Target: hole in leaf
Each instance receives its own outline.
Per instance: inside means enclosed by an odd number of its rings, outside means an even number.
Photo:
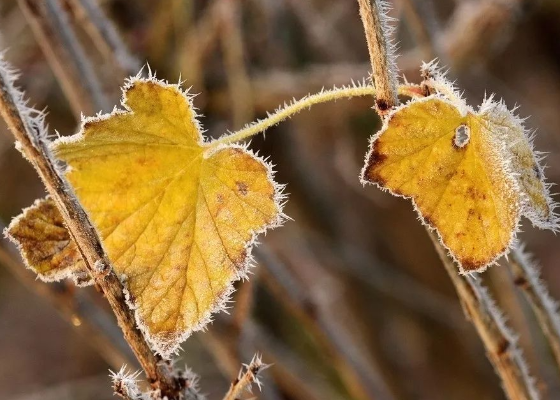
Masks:
[[[453,141],[454,145],[458,148],[462,148],[467,145],[470,139],[470,128],[466,125],[463,124],[458,127],[457,127],[455,131],[455,135]]]

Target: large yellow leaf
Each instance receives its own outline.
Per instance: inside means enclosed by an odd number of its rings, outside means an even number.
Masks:
[[[373,137],[362,175],[363,182],[374,183],[394,194],[412,198],[416,208],[424,222],[437,231],[443,243],[465,271],[482,270],[508,250],[515,235],[521,214],[526,214],[537,226],[555,228],[557,222],[542,174],[542,169],[538,164],[529,141],[520,122],[501,104],[488,101],[476,112],[465,105],[438,95],[411,102],[393,111],[387,118],[381,131]]]
[[[280,187],[274,183],[270,166],[240,146],[219,147],[214,151],[204,142],[188,97],[176,86],[152,80],[134,79],[125,87],[123,101],[124,110],[84,121],[82,132],[72,137],[58,140],[53,147],[55,155],[68,164],[67,177],[102,238],[103,243],[117,273],[122,276],[130,295],[130,303],[136,310],[138,323],[157,351],[166,356],[176,349],[181,340],[210,321],[211,312],[221,308],[231,292],[233,281],[245,276],[250,259],[250,250],[257,234],[281,222]]]

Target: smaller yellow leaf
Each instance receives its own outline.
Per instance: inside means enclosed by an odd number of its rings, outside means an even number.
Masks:
[[[77,247],[71,238],[64,224],[61,216],[53,200],[49,197],[36,201],[32,206],[24,210],[22,214],[14,219],[6,230],[6,234],[13,242],[17,244],[24,259],[26,266],[35,272],[41,280],[49,282],[58,281],[67,278],[74,278],[76,282],[82,285],[89,283],[89,275]]]
[[[373,137],[362,175],[362,182],[374,183],[394,194],[411,198],[423,221],[437,231],[443,243],[464,271],[481,271],[508,251],[517,232],[521,215],[527,216],[536,226],[556,230],[558,222],[543,174],[521,121],[502,104],[489,99],[476,111],[466,105],[443,80],[440,85],[450,97],[440,94],[409,102],[388,115],[381,131]]]

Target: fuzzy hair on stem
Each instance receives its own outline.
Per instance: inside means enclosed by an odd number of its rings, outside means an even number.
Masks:
[[[110,371],[109,375],[112,381],[114,394],[121,397],[125,400],[165,400],[168,398],[162,395],[159,389],[143,392],[138,384],[141,371],[129,372],[125,363],[118,372]],[[184,389],[182,400],[205,400],[205,396],[200,395],[198,385],[199,377],[186,367],[183,371],[175,368],[175,378],[180,381]]]
[[[268,114],[267,118],[248,124],[243,128],[234,132],[227,132],[221,137],[213,141],[208,143],[209,148],[206,155],[207,156],[223,145],[230,143],[242,141],[265,131],[283,121],[314,105],[325,103],[338,100],[371,95],[375,96],[377,92],[375,87],[366,84],[365,80],[361,82],[352,82],[348,85],[341,87],[333,87],[332,89],[322,90],[318,93],[306,96],[298,100],[294,99],[290,102],[283,105],[273,112]],[[398,87],[398,93],[405,96],[413,97],[417,96],[417,91],[415,86],[411,85],[402,85]]]
[[[234,382],[232,382],[228,391],[222,400],[235,400],[240,398],[241,394],[245,391],[252,393],[252,385],[256,384],[261,391],[262,385],[259,379],[259,374],[270,366],[262,362],[262,358],[259,354],[255,354],[253,358],[249,364],[243,364],[243,368],[241,369],[237,378]]]

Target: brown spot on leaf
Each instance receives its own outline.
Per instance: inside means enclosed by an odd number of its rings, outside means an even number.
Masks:
[[[423,220],[425,224],[431,227],[435,227],[434,221],[427,215],[428,216],[423,216]]]
[[[248,193],[248,187],[247,183],[240,181],[238,181],[236,182],[237,190],[242,196],[246,196]]]
[[[379,183],[380,185],[384,185],[386,181],[375,171],[375,167],[382,163],[387,157],[386,155],[381,153],[379,147],[379,141],[375,140],[372,145],[372,150],[370,154],[366,164],[367,166],[363,178],[368,181],[374,183]]]
[[[466,271],[474,271],[479,269],[483,266],[487,264],[487,262],[482,262],[473,258],[466,258],[468,259],[463,259],[461,260],[461,264],[462,268]]]

